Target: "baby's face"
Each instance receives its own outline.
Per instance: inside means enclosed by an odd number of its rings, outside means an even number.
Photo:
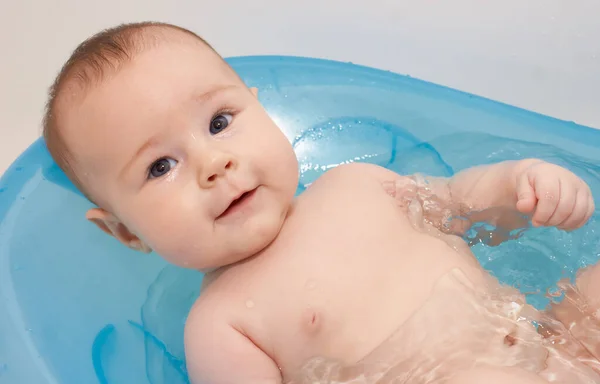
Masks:
[[[61,115],[66,143],[76,159],[76,171],[93,197],[103,209],[92,209],[87,216],[103,229],[134,248],[150,248],[174,264],[202,270],[214,268],[245,259],[267,246],[278,234],[294,196],[298,179],[297,161],[289,141],[266,113],[256,97],[221,59],[208,48],[195,43],[164,44],[141,54],[117,73],[89,91],[83,99],[69,105]]]

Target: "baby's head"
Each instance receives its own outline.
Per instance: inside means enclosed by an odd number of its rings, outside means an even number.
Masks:
[[[74,183],[97,207],[88,211],[87,218],[131,248],[146,251],[154,250],[173,264],[201,270],[212,269],[245,259],[267,246],[278,234],[294,196],[298,179],[297,161],[289,141],[269,117],[256,97],[256,92],[248,88],[224,60],[202,39],[189,31],[166,24],[145,23],[124,25],[101,32],[80,45],[66,63],[51,89],[44,125],[44,138],[54,159]]]

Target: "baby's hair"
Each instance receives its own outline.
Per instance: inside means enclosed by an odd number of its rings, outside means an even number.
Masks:
[[[90,37],[77,46],[58,74],[50,89],[43,119],[43,135],[47,148],[54,160],[76,186],[88,199],[92,200],[82,184],[74,169],[74,161],[61,133],[58,116],[60,112],[57,107],[67,87],[76,87],[77,91],[85,92],[87,88],[99,83],[107,76],[115,73],[125,64],[131,61],[138,54],[161,43],[174,38],[167,38],[167,32],[181,32],[192,37],[202,44],[215,51],[206,41],[193,32],[184,28],[170,24],[158,22],[139,22],[135,23],[124,24],[104,30]]]

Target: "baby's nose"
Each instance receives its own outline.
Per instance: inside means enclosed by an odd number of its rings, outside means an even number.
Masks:
[[[226,175],[227,172],[234,170],[237,166],[237,162],[231,154],[223,152],[214,152],[208,157],[206,162],[201,165],[199,175],[199,183],[202,188],[209,188],[215,185],[218,179]]]

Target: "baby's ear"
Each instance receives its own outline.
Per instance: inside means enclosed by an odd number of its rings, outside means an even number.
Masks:
[[[95,224],[104,232],[114,237],[129,248],[146,253],[150,253],[151,249],[140,239],[127,228],[117,217],[103,209],[99,208],[92,208],[87,212],[86,217],[87,219]]]
[[[251,87],[250,90],[255,97],[259,96],[258,95],[258,88],[254,87]]]

